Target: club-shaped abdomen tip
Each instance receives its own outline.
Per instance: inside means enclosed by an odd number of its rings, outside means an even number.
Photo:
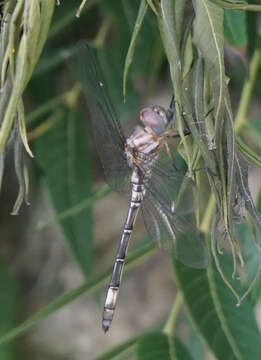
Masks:
[[[108,289],[103,312],[102,321],[102,328],[105,333],[108,331],[110,326],[113,319],[115,308],[117,300],[118,292],[119,287],[114,287],[110,285]]]
[[[107,331],[108,331],[111,323],[111,321],[104,319],[102,321],[102,328],[105,334]]]
[[[102,328],[105,334],[109,329],[113,318],[115,308],[104,307],[104,309],[102,321]]]

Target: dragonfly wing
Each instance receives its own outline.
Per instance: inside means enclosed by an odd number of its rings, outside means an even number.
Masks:
[[[184,264],[190,267],[197,268],[204,268],[208,266],[209,260],[208,252],[202,235],[193,224],[193,217],[189,215],[181,217],[162,209],[160,204],[158,203],[147,194],[145,199],[142,204],[142,212],[146,228],[149,234],[157,243],[159,247],[166,249],[172,249],[176,258]]]
[[[124,153],[125,136],[123,134],[120,122],[108,93],[107,88],[102,71],[98,63],[94,50],[88,45],[87,41],[81,40],[76,46],[73,59],[73,64],[77,80],[81,83],[84,92],[87,98],[87,102],[91,117],[92,129],[97,149],[104,169],[107,182],[116,190],[124,185],[129,174],[129,168]]]
[[[156,170],[156,165],[152,169],[151,174],[147,173],[145,181],[146,194],[142,206],[142,211],[146,228],[149,234],[156,240],[160,247],[167,248],[172,248],[176,258],[186,265],[195,268],[203,268],[207,267],[209,260],[208,252],[201,233],[196,228],[195,216],[193,211],[185,211],[182,202],[184,199],[187,203],[190,199],[189,195],[190,189],[190,185],[194,191],[194,184],[184,177],[182,183],[180,175],[177,182],[177,177],[172,178],[172,186],[170,187],[171,182],[170,179],[176,173],[168,170],[169,165],[164,166],[160,171],[159,163]],[[179,197],[179,193],[184,185],[184,180],[187,185],[187,191],[183,190],[184,196]],[[188,204],[185,204],[185,210],[188,209]],[[193,203],[191,207],[193,210]]]
[[[142,171],[145,175],[144,181],[146,186],[154,195],[158,202],[169,209],[171,209],[180,214],[188,214],[194,212],[198,205],[198,192],[193,180],[186,175],[186,171],[177,169],[170,161],[165,161],[160,157],[155,161],[146,159],[147,163],[151,162],[152,164],[149,171],[142,169]]]

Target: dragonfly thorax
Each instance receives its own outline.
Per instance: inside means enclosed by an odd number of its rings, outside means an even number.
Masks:
[[[147,129],[140,126],[137,126],[131,135],[127,138],[125,148],[125,152],[126,156],[129,166],[133,168],[134,166],[138,165],[138,162],[146,159],[142,159],[142,154],[146,158],[147,154],[151,156],[157,153],[158,148],[160,144],[160,139],[151,133],[147,131]]]

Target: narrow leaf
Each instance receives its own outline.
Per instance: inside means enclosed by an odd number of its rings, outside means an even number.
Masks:
[[[222,7],[226,9],[238,9],[252,11],[261,11],[261,5],[249,4],[245,1],[237,0],[239,1],[227,0],[209,0],[211,1]]]
[[[246,14],[244,11],[240,10],[230,10],[228,9],[224,11],[224,32],[226,39],[229,43],[231,45],[235,47],[245,47],[247,44],[247,39],[246,18]]]
[[[182,30],[184,30],[183,28],[184,14],[186,6],[186,0],[183,0],[179,1],[179,0],[174,2],[175,23],[175,29],[177,33],[177,37],[179,42],[179,47],[180,45],[180,43],[183,39],[183,35]]]
[[[145,335],[139,339],[137,346],[137,360],[159,360],[157,359],[166,360],[190,360],[192,359],[188,351],[185,346],[178,339],[164,334],[159,332],[149,334]]]
[[[196,45],[199,50],[201,55],[205,60],[211,80],[211,87],[214,98],[216,125],[217,128],[222,121],[224,108],[225,86],[224,54],[223,49],[223,10],[209,0],[203,0],[201,1],[193,1],[196,16],[194,26],[194,40]]]
[[[142,0],[140,4],[140,5],[136,21],[132,35],[131,41],[128,50],[127,55],[125,61],[123,79],[123,94],[124,100],[126,97],[126,85],[129,68],[130,68],[133,58],[134,55],[136,42],[144,20],[146,14],[148,9],[148,4],[146,0]]]
[[[57,214],[61,213],[78,204],[81,200],[90,196],[91,174],[90,162],[85,121],[79,112],[75,109],[64,109],[63,115],[64,117],[38,139],[35,142],[35,150],[36,160],[43,171],[48,189],[50,193],[53,205]],[[90,273],[92,269],[92,214],[91,209],[86,209],[76,215],[60,222],[72,253],[84,273]]]
[[[181,85],[181,65],[178,44],[177,32],[175,30],[174,7],[174,2],[170,0],[160,2],[158,13],[158,23],[160,32],[164,47],[170,67],[171,78],[172,82],[174,88],[176,101],[180,104],[181,103],[180,99],[181,95],[180,93]]]
[[[243,140],[238,136],[236,138],[236,142],[238,149],[241,153],[248,161],[254,165],[260,166],[261,168],[261,158],[256,152],[249,148]]]
[[[190,317],[196,327],[206,342],[216,358],[221,360],[226,359],[246,359],[257,360],[261,358],[261,353],[260,334],[255,319],[254,313],[249,301],[246,298],[240,307],[236,307],[236,303],[235,299],[221,279],[212,261],[207,270],[196,270],[185,266],[173,259],[174,270],[178,285],[183,294],[186,307]]]
[[[261,118],[255,118],[251,119],[246,123],[245,132],[248,138],[249,137],[251,141],[251,143],[252,143],[258,147],[261,148]]]
[[[22,141],[25,148],[28,154],[33,158],[33,155],[29,146],[27,137],[25,121],[24,107],[21,98],[18,104],[18,111],[17,113],[19,125],[19,130]]]
[[[27,188],[25,174],[24,154],[24,150],[22,140],[18,128],[19,126],[16,120],[15,126],[13,130],[14,134],[14,158],[15,170],[17,178],[19,185],[19,190],[16,201],[13,207],[11,215],[17,215],[24,200],[28,205],[27,194]]]
[[[260,263],[260,253],[257,254],[256,248],[251,247],[249,253],[248,251],[248,255],[251,261],[247,261],[247,268],[248,272],[253,273],[259,265]],[[259,276],[251,294],[251,298],[255,305],[259,300],[260,302],[261,294],[261,277]],[[257,202],[257,210],[259,214],[260,217],[261,215],[261,192],[259,192],[259,194]],[[247,240],[252,242],[252,238],[250,239],[248,238]],[[249,249],[248,245],[247,247],[248,242],[246,245],[247,249]],[[259,235],[259,243],[260,241],[260,233]]]
[[[135,346],[138,340],[138,337],[134,337],[125,342],[121,344],[106,352],[100,356],[97,357],[93,360],[109,360],[113,359],[118,358],[118,356],[125,354],[128,351]]]

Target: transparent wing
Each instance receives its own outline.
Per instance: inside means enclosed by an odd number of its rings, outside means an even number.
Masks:
[[[145,178],[146,195],[142,205],[142,211],[146,228],[151,237],[156,240],[159,246],[165,248],[172,248],[176,258],[186,265],[196,268],[203,268],[207,266],[209,261],[208,252],[201,234],[196,228],[194,212],[195,206],[194,194],[196,189],[193,181],[181,174],[170,164],[162,166],[157,162],[152,168],[151,173],[147,172]]]
[[[185,214],[192,213],[198,205],[198,193],[195,184],[192,179],[186,176],[186,170],[177,169],[169,160],[161,156],[156,161],[146,159],[146,163],[151,163],[148,171],[141,163],[141,169],[144,174],[144,181],[146,189],[153,193],[154,198],[165,207],[165,206],[169,209],[173,209],[180,214]]]
[[[124,155],[124,150],[125,138],[122,131],[120,123],[110,99],[101,69],[97,61],[95,54],[86,41],[82,40],[76,46],[74,54],[73,63],[77,80],[80,82],[87,98],[88,107],[90,111],[93,134],[96,145],[105,173],[106,181],[116,190],[120,190],[125,183],[129,173],[129,168]]]

